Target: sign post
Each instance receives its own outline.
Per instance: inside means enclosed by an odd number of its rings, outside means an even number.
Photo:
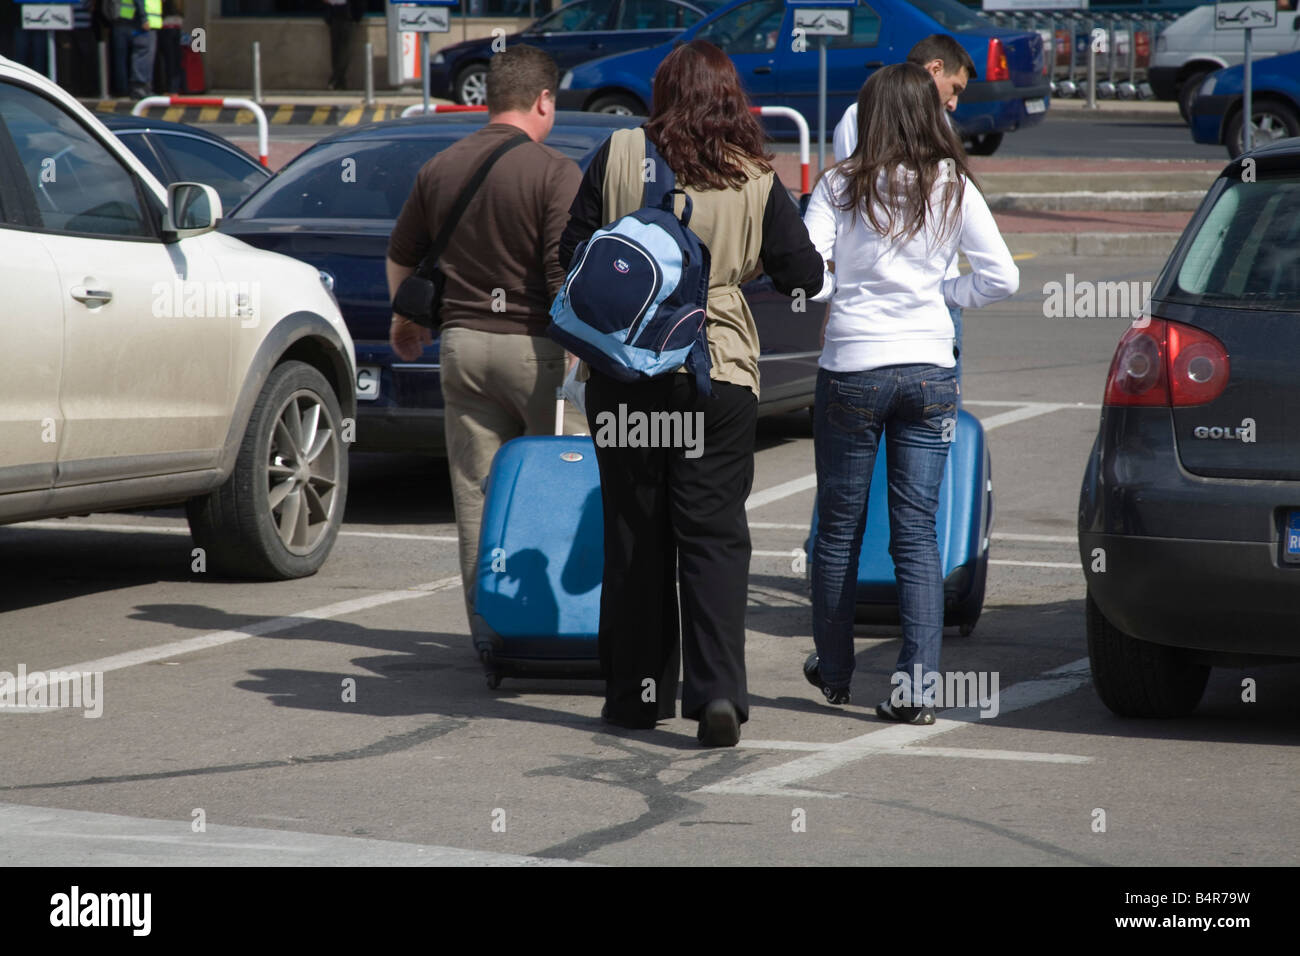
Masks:
[[[389,0],[390,21],[395,25],[397,42],[404,43],[406,34],[418,35],[418,55],[417,74],[421,76],[424,112],[429,113],[430,93],[428,33],[445,33],[450,31],[450,8],[460,5],[458,0],[395,0]],[[390,64],[394,58],[390,41]],[[398,69],[400,81],[402,70],[399,62]],[[390,76],[393,72],[390,65]]]
[[[21,20],[21,28],[25,30],[42,30],[47,32],[47,75],[52,82],[57,82],[56,51],[55,47],[54,30],[73,30],[73,5],[63,3],[33,2],[29,0],[14,0],[22,5]]]
[[[802,43],[806,37],[815,36],[818,41],[818,171],[825,168],[826,119],[828,78],[827,73],[827,37],[850,35],[852,10],[857,4],[857,0],[786,0],[786,5],[793,10],[792,34],[796,45]]]
[[[1215,2],[1215,30],[1244,30],[1242,137],[1242,152],[1247,152],[1253,147],[1252,56],[1252,28],[1257,27],[1274,27],[1277,22],[1277,9],[1276,0],[1231,0],[1231,2]]]

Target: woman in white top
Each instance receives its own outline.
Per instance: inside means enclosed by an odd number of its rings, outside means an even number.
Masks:
[[[828,171],[815,188],[805,218],[812,241],[836,272],[816,390],[815,437],[819,524],[812,560],[814,653],[804,665],[805,676],[834,704],[847,704],[854,665],[853,625],[859,552],[875,455],[883,433],[887,449],[892,556],[898,585],[903,644],[894,674],[895,692],[875,709],[884,719],[932,723],[934,710],[910,676],[938,670],[944,607],[942,574],[934,524],[940,484],[956,421],[958,399],[950,307],[981,307],[1016,293],[1019,272],[967,167],[962,148],[946,122],[933,80],[923,68],[902,62],[873,73],[858,95],[858,143],[852,155]],[[960,250],[971,264],[973,273],[944,278]]]

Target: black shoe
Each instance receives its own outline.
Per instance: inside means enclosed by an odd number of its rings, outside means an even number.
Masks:
[[[626,729],[641,730],[652,730],[656,728],[656,721],[647,722],[643,721],[626,721],[612,717],[609,713],[608,702],[602,708],[600,717],[602,722],[609,725],[621,727]]]
[[[819,658],[814,651],[806,660],[803,666],[804,675],[811,684],[821,690],[829,704],[846,705],[852,701],[849,687],[833,688],[825,684],[822,680],[819,668]]]
[[[737,745],[740,735],[740,724],[738,712],[730,700],[718,699],[709,702],[705,707],[700,719],[697,740],[706,747],[729,747]]]
[[[931,725],[935,723],[935,716],[933,707],[925,706],[921,707],[909,706],[893,707],[888,699],[876,705],[876,715],[882,719],[896,722],[923,725]]]

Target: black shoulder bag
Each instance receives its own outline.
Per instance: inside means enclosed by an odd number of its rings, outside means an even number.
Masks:
[[[392,299],[392,311],[420,325],[437,331],[441,324],[440,311],[446,278],[439,265],[439,261],[459,220],[493,166],[506,152],[531,140],[529,136],[521,134],[498,146],[485,160],[483,164],[463,189],[440,229],[429,250],[412,275],[403,280]]]

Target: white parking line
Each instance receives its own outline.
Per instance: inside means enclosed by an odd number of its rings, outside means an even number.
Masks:
[[[401,601],[421,597],[461,585],[460,575],[456,575],[406,589],[383,592],[298,612],[292,615],[251,622],[238,629],[220,631],[66,666],[47,668],[48,672],[60,671],[81,674],[112,671],[174,657],[239,641],[254,636],[263,636],[291,629],[312,621],[327,620]],[[0,714],[9,711],[18,712],[18,708],[0,708]],[[40,711],[48,713],[56,712],[56,707]],[[52,690],[59,685],[51,682],[48,686]]]
[[[1024,533],[1010,533],[996,532],[991,535],[993,540],[1000,540],[1047,543],[1060,543],[1073,545],[1077,544],[1077,537],[1069,535],[1048,535]]]
[[[1022,561],[999,559],[990,559],[989,564],[993,565],[1050,568],[1080,570],[1081,565],[1077,562],[1044,562]]]
[[[921,751],[908,748],[929,739],[980,721],[978,707],[947,710],[933,725],[897,725],[875,730],[783,764],[746,774],[701,788],[698,792],[738,795],[838,798],[845,795],[827,791],[801,790],[791,785],[824,775],[863,758],[878,755],[915,755]],[[1089,681],[1089,660],[1084,658],[1046,672],[1033,679],[1013,685],[999,694],[999,714],[1011,713],[1072,693]],[[1081,761],[1073,755],[1050,755],[1052,762],[1076,763]],[[993,721],[983,721],[987,726],[997,727]]]
[[[151,819],[86,811],[0,804],[0,858],[15,866],[335,866],[569,866],[586,864],[513,854],[283,830],[208,824],[202,836],[192,832],[190,820]]]
[[[13,527],[32,528],[47,530],[72,530],[106,532],[172,534],[190,535],[190,530],[185,523],[164,525],[158,524],[134,525],[114,523],[71,522],[66,520],[49,520],[26,522]],[[457,543],[459,539],[454,535],[436,535],[386,532],[344,531],[339,532],[339,537],[350,537],[431,541]]]
[[[1090,763],[1094,758],[1078,755],[1051,753],[963,748],[928,747],[903,749],[881,749],[878,753],[886,755],[941,757],[1012,761],[1017,762],[1038,762],[1076,764]],[[799,741],[759,740],[742,740],[736,745],[742,749],[812,752],[822,752],[840,746],[834,743],[819,743]]]

